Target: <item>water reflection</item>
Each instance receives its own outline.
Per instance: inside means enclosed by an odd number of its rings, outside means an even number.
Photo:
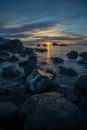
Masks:
[[[48,49],[47,54],[47,63],[50,64],[51,52],[51,44],[49,43],[47,43],[47,51]]]

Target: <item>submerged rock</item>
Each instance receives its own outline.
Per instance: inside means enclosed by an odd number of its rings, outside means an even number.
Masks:
[[[0,62],[7,61],[10,55],[8,51],[4,50],[0,50]]]
[[[64,60],[62,58],[56,57],[55,58],[53,57],[51,58],[54,64],[63,63],[64,63]]]
[[[37,52],[42,52],[40,53],[47,52],[47,49],[45,47],[44,49],[40,48],[35,48],[36,53]]]
[[[80,127],[81,129],[85,126],[84,123],[84,119],[83,112],[75,105],[64,98],[59,94],[54,92],[52,92],[50,93],[40,94],[32,96],[25,101],[25,102],[21,108],[19,112],[19,114],[22,120],[25,117],[24,123],[23,130],[30,130],[28,129],[35,130],[68,130],[79,130]]]
[[[59,68],[59,73],[63,75],[72,76],[77,76],[78,75],[76,71],[71,68],[66,68],[62,66],[62,67]]]
[[[42,91],[50,84],[53,77],[53,75],[49,73],[47,73],[39,69],[34,70],[29,76],[28,76],[26,81],[29,87],[32,92],[41,92]]]
[[[69,52],[66,56],[71,59],[77,59],[78,57],[78,52],[76,51],[73,51]]]
[[[7,67],[3,68],[2,75],[3,76],[9,78],[15,78],[19,76],[21,75],[19,74],[21,74],[19,70],[18,70],[13,66],[9,66],[11,67]]]
[[[75,83],[75,92],[79,95],[85,96],[83,95],[87,96],[87,73],[82,73],[84,74],[79,75],[76,79],[74,83]]]

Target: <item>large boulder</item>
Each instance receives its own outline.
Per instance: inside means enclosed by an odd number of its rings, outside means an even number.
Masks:
[[[76,71],[71,68],[66,68],[62,66],[59,68],[59,74],[65,75],[68,76],[77,76],[78,75]]]
[[[65,61],[61,58],[57,57],[53,57],[51,58],[54,64],[63,63]]]
[[[16,39],[14,40],[10,40],[1,44],[0,45],[0,49],[7,50],[11,52],[17,52],[22,50],[23,48],[23,44],[20,40]]]
[[[34,70],[29,76],[28,76],[26,81],[31,91],[37,93],[37,92],[41,92],[45,89],[46,89],[47,86],[50,85],[51,81],[53,77],[53,75],[49,73],[47,73],[39,69]]]
[[[15,119],[17,116],[18,108],[11,102],[0,102],[0,126],[2,127],[6,127],[7,129],[7,127],[12,125],[12,124],[15,120]]]
[[[84,73],[80,75],[76,78],[74,84],[75,82],[75,91],[78,95],[82,95],[82,96],[86,95],[87,97],[87,73]]]
[[[11,66],[3,68],[2,75],[3,76],[9,78],[14,78],[19,77],[21,73],[19,72],[21,71],[17,70],[14,66]]]
[[[83,112],[75,105],[64,98],[59,94],[54,92],[50,92],[52,93],[47,93],[43,94],[35,95],[27,99],[21,108],[19,112],[20,118],[20,119],[24,119],[24,123],[23,130],[41,130],[78,130],[84,127],[84,129],[86,129],[85,126]]]
[[[66,56],[71,59],[77,59],[78,57],[78,52],[76,51],[73,51],[69,52]]]

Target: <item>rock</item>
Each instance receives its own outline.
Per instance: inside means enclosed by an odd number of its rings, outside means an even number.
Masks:
[[[64,60],[62,58],[56,57],[55,58],[51,58],[54,64],[63,63],[64,63]]]
[[[52,70],[48,68],[47,67],[46,72],[51,74],[56,75],[56,73]]]
[[[87,73],[84,73],[80,75],[76,78],[74,84],[75,82],[75,91],[77,94],[78,95],[82,96],[80,95],[85,96],[87,96]]]
[[[13,40],[9,40],[9,41],[2,44],[0,44],[0,49],[7,50],[11,52],[18,52],[23,49],[23,45],[21,41],[17,39]]]
[[[47,52],[47,49],[45,47],[44,49],[40,48],[35,48],[36,53],[37,52],[42,52],[40,53]]]
[[[60,44],[60,46],[68,46],[65,44]]]
[[[64,98],[59,94],[54,92],[50,92],[52,93],[48,93],[42,94],[34,95],[27,99],[21,108],[19,112],[20,118],[20,119],[24,119],[24,123],[23,130],[41,130],[79,130],[79,128],[85,128],[85,125],[83,113],[78,107]]]
[[[26,65],[30,62],[28,60],[26,61],[22,61],[18,63],[19,65],[19,66],[23,67],[28,66]]]
[[[60,68],[59,69],[59,74],[70,76],[77,76],[78,75],[76,71],[71,68],[68,68],[62,67]]]
[[[78,55],[81,57],[87,57],[87,52],[83,52]]]
[[[87,112],[87,96],[86,96],[82,98],[81,98],[78,104],[78,105],[83,111]]]
[[[9,57],[10,55],[10,53],[8,51],[4,50],[0,50],[0,56],[2,56]]]
[[[39,45],[41,44],[37,44],[37,47],[41,46]]]
[[[46,89],[46,87],[50,84],[53,77],[53,75],[45,72],[39,69],[34,70],[29,76],[28,76],[26,81],[31,91],[36,93],[41,92],[45,89]]]
[[[30,63],[37,64],[37,59],[36,55],[33,54],[29,56],[28,60]]]
[[[8,51],[2,50],[0,50],[0,62],[7,61],[10,55]]]
[[[14,122],[17,115],[18,108],[12,103],[10,102],[0,102],[0,126],[2,127],[6,127],[6,128],[10,125],[11,126],[13,122]]]
[[[21,75],[19,74],[21,74],[19,70],[18,70],[13,66],[9,66],[11,67],[7,67],[3,68],[2,75],[3,76],[9,78],[15,78],[19,76]]]
[[[24,48],[22,52],[21,53],[21,54],[25,54],[30,55],[34,54],[34,52],[32,48]]]
[[[73,51],[69,52],[66,56],[71,59],[77,59],[78,57],[78,52],[76,51]]]
[[[13,62],[19,61],[19,59],[16,55],[12,55],[8,60],[8,61]]]
[[[47,43],[46,45],[44,42],[43,47],[47,47]]]
[[[60,45],[55,42],[53,42],[52,46],[58,46]]]
[[[83,58],[76,63],[83,64],[87,64],[87,57],[85,57]]]
[[[21,57],[26,57],[26,54],[21,53],[20,56]]]
[[[33,70],[37,68],[37,65],[32,63],[30,63],[24,68],[24,72],[26,76],[29,76],[33,71]]]

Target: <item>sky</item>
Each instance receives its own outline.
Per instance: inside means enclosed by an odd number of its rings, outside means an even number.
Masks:
[[[51,41],[53,42],[54,41],[62,43],[87,43],[87,0],[0,0],[0,37],[14,39],[19,39],[26,43],[35,43]]]

